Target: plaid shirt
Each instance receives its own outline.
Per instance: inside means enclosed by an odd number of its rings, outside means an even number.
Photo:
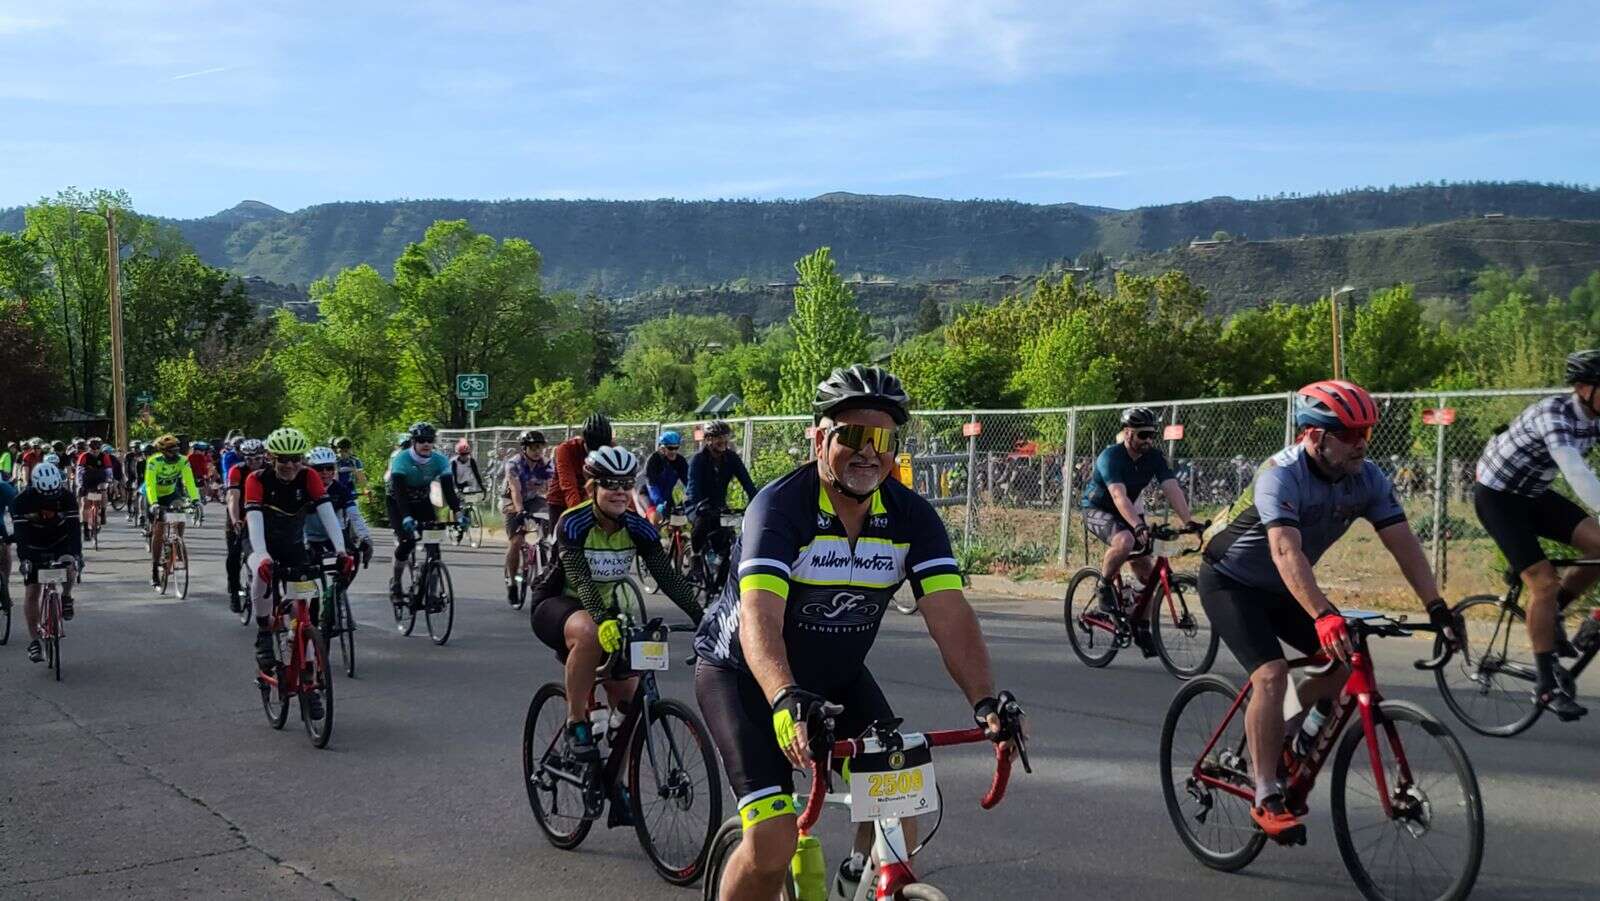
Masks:
[[[1559,471],[1551,452],[1554,447],[1571,446],[1584,455],[1600,441],[1600,419],[1592,418],[1579,409],[1571,393],[1546,398],[1528,407],[1514,419],[1507,430],[1492,437],[1486,446],[1477,464],[1477,481],[1487,487],[1528,497],[1536,497],[1548,491]]]

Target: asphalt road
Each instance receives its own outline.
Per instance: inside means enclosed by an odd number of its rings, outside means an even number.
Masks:
[[[65,643],[64,683],[25,659],[20,609],[10,642],[0,652],[0,898],[353,897],[693,898],[699,891],[670,888],[652,873],[631,829],[596,830],[577,851],[554,850],[537,830],[520,783],[520,735],[527,703],[539,684],[559,677],[559,666],[500,596],[499,549],[447,550],[459,598],[455,633],[446,647],[395,633],[376,564],[356,582],[360,674],[338,682],[336,730],[328,750],[313,749],[294,716],[281,733],[267,727],[253,686],[252,635],[225,607],[221,533],[214,520],[190,534],[197,577],[188,601],[153,595],[137,533],[115,521],[90,566]],[[1070,656],[1054,604],[978,598],[978,607],[1002,684],[1018,693],[1031,715],[1033,776],[1016,775],[1007,801],[991,813],[977,808],[992,760],[979,748],[950,749],[938,758],[946,820],[917,869],[955,898],[1012,897],[1356,898],[1333,839],[1324,785],[1314,800],[1307,848],[1267,850],[1242,874],[1218,874],[1198,864],[1178,841],[1163,805],[1156,771],[1160,721],[1179,684],[1153,662],[1124,655],[1105,670],[1089,670]],[[1486,740],[1455,726],[1478,773],[1486,812],[1487,848],[1476,895],[1497,898],[1594,898],[1600,895],[1600,792],[1595,779],[1600,716],[1571,726],[1545,720],[1517,740]],[[870,661],[900,714],[916,728],[961,727],[969,715],[917,618],[889,614]],[[1416,700],[1453,723],[1434,689],[1408,666],[1425,646],[1393,639],[1378,650],[1388,695]],[[820,833],[833,861],[847,844],[845,818],[835,813]],[[663,679],[664,694],[693,702],[688,672],[680,666]],[[1224,651],[1217,671],[1236,680],[1239,671]]]

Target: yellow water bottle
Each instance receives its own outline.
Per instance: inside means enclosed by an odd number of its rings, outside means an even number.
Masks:
[[[822,848],[819,839],[811,835],[801,835],[798,840],[796,851],[791,863],[791,870],[798,896],[803,901],[813,901],[813,899],[825,899],[828,895],[826,865]]]

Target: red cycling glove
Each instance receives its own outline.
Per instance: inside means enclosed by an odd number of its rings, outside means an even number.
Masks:
[[[1336,612],[1331,612],[1319,616],[1315,621],[1315,625],[1318,639],[1324,649],[1332,649],[1341,645],[1348,645],[1349,635],[1344,617]]]

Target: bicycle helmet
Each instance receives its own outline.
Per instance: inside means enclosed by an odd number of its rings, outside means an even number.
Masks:
[[[268,453],[277,456],[304,456],[310,449],[311,445],[304,433],[297,429],[290,427],[284,427],[276,430],[269,434],[265,441],[265,448]]]
[[[330,443],[332,447],[338,450],[350,450],[353,446],[353,441],[348,437],[340,436],[334,438]]]
[[[470,454],[472,449],[469,441],[463,438],[459,440],[455,446],[455,450],[457,454]]]
[[[529,429],[522,432],[518,437],[519,444],[525,447],[533,445],[543,445],[548,444],[544,435],[541,431]]]
[[[731,425],[723,420],[715,420],[706,424],[703,433],[705,438],[708,439],[719,437],[731,437],[733,431]]]
[[[1149,407],[1139,406],[1132,406],[1122,411],[1120,422],[1122,427],[1129,428],[1152,428],[1160,424],[1160,418],[1156,412]]]
[[[266,452],[264,443],[260,439],[244,438],[239,441],[238,448],[238,453],[242,456],[247,457],[258,456],[262,455]]]
[[[113,445],[107,444],[103,446],[103,452],[111,454],[116,455],[118,452],[117,448]]]
[[[173,434],[166,434],[157,438],[152,444],[155,450],[162,453],[177,449],[178,445],[178,439]]]
[[[681,446],[681,437],[677,431],[673,430],[669,430],[662,433],[659,437],[657,443],[658,447],[668,446],[673,447]]]
[[[52,452],[52,453],[47,454],[42,462],[52,465],[59,465],[61,461],[60,456],[56,453]]]
[[[1295,402],[1295,424],[1301,428],[1364,428],[1374,426],[1378,423],[1378,410],[1369,393],[1358,385],[1344,380],[1322,380],[1306,386],[1297,391]]]
[[[333,450],[328,447],[320,446],[311,449],[306,456],[306,464],[313,467],[337,466],[337,458]]]
[[[1600,349],[1590,349],[1575,352],[1567,356],[1565,363],[1565,380],[1567,384],[1579,384],[1600,385]]]
[[[47,459],[32,469],[29,480],[31,487],[41,492],[51,493],[61,489],[63,482],[63,477],[61,471],[55,463]]]
[[[195,451],[205,452],[210,450],[210,446],[208,442],[202,441],[195,441],[192,446]]]
[[[854,409],[875,409],[889,414],[898,426],[909,420],[909,399],[899,378],[880,367],[858,365],[836,368],[817,386],[813,404],[814,421]]]
[[[611,420],[603,413],[597,412],[590,415],[583,424],[582,435],[586,448],[591,451],[612,445],[614,441],[614,436]]]
[[[625,448],[615,447],[603,447],[589,452],[583,466],[585,476],[589,478],[632,478],[636,473],[638,464],[637,459],[633,453]]]
[[[431,443],[436,441],[437,435],[435,428],[429,421],[419,421],[412,424],[406,434],[412,442],[426,442]]]

